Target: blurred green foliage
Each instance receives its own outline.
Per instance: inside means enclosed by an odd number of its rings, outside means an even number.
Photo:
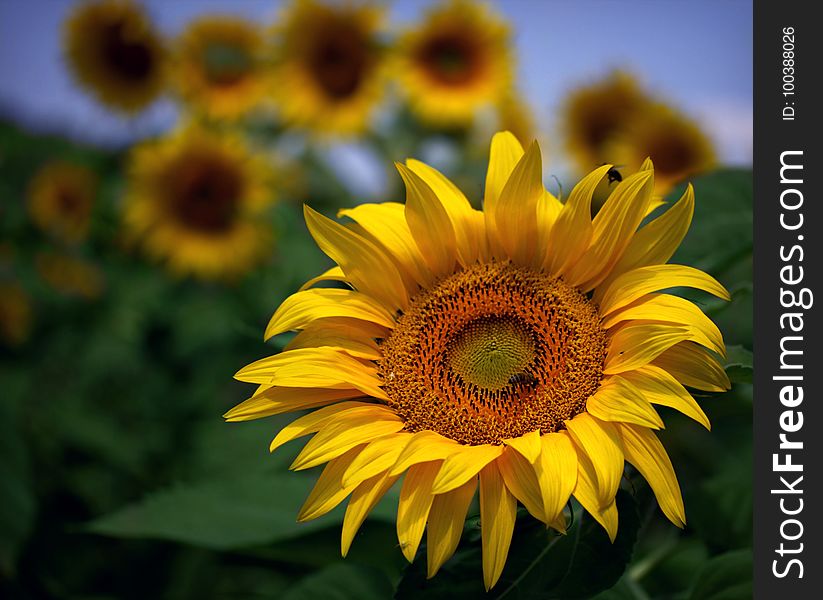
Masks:
[[[311,523],[297,524],[294,518],[316,475],[285,470],[298,449],[298,441],[269,457],[266,444],[288,417],[225,425],[220,415],[251,393],[249,387],[231,380],[236,369],[270,352],[261,340],[265,323],[281,300],[330,264],[306,234],[299,203],[309,198],[328,213],[352,200],[332,177],[315,168],[304,197],[282,198],[272,217],[279,249],[266,264],[232,287],[173,278],[121,243],[118,218],[125,155],[74,145],[58,138],[31,136],[9,125],[0,125],[0,196],[2,200],[0,276],[20,281],[31,296],[35,315],[28,342],[0,350],[0,588],[1,597],[110,598],[192,597],[368,600],[391,598],[484,598],[479,566],[479,531],[476,517],[470,519],[459,551],[435,579],[427,581],[422,549],[413,565],[405,568],[394,533],[395,494],[390,494],[371,514],[346,560],[339,558],[341,509]],[[667,428],[661,435],[674,463],[683,490],[689,525],[681,532],[663,517],[646,482],[628,467],[620,495],[621,526],[617,543],[611,546],[601,528],[575,506],[575,521],[567,536],[551,534],[530,519],[519,520],[509,560],[501,580],[488,598],[555,598],[729,600],[750,598],[752,525],[751,457],[752,363],[751,253],[752,191],[749,170],[723,170],[695,179],[696,211],[692,229],[674,260],[708,270],[733,292],[731,304],[693,296],[718,323],[730,345],[728,359],[733,391],[700,399],[714,426],[711,433],[676,412],[662,409]],[[101,176],[101,187],[89,242],[75,251],[101,268],[105,283],[103,295],[93,300],[64,295],[39,278],[32,257],[50,243],[27,222],[24,199],[27,181],[41,164],[57,155],[90,166]],[[486,155],[478,150],[448,174],[479,189]],[[415,153],[416,140],[394,141],[384,152],[396,160]],[[314,155],[301,157],[304,164],[321,160]]]

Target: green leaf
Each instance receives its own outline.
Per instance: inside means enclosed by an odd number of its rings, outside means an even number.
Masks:
[[[713,559],[698,573],[690,595],[690,600],[749,600],[753,594],[753,563],[752,552],[749,548],[724,554]]]
[[[753,355],[751,351],[741,346],[728,346],[725,369],[732,383],[752,383],[753,371]]]
[[[575,510],[575,521],[565,537],[549,529],[528,515],[518,518],[506,566],[499,582],[487,595],[483,592],[480,542],[470,519],[460,548],[433,579],[426,580],[424,551],[420,552],[415,562],[408,567],[394,597],[399,600],[421,597],[448,600],[458,597],[484,597],[498,599],[557,599],[570,600],[586,598],[610,588],[619,580],[630,560],[640,524],[635,502],[631,495],[621,489],[617,496],[620,524],[616,540],[612,544],[602,527],[579,508]]]
[[[324,600],[384,600],[391,597],[393,587],[386,575],[376,569],[352,563],[342,562],[327,567],[306,577],[291,587],[281,596],[281,600],[313,600],[322,598]]]

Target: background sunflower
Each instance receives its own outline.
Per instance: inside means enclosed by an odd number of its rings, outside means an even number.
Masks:
[[[0,39],[15,50],[0,60],[0,568],[0,598],[104,597],[441,598],[650,598],[746,597],[751,560],[751,207],[751,5],[741,0],[629,4],[500,2],[481,7],[466,2],[208,1],[0,2]],[[634,301],[606,315],[607,390],[641,388],[648,403],[621,404],[607,393],[569,421],[591,421],[618,435],[625,461],[604,460],[583,430],[553,430],[545,411],[524,414],[524,420],[543,418],[544,437],[527,430],[495,399],[509,393],[545,394],[554,355],[545,349],[585,317],[591,291],[614,284],[596,268],[609,254],[569,272],[586,291],[580,295],[522,277],[523,259],[552,240],[548,227],[572,204],[600,239],[625,240],[605,199],[616,196],[649,201],[640,231],[675,226],[693,204],[692,224],[670,262],[699,268],[729,289],[730,302],[687,287]],[[474,320],[446,343],[418,324],[408,304],[405,341],[426,338],[448,361],[400,361],[414,346],[390,335],[402,317],[385,306],[405,292],[438,287],[431,273],[449,262],[453,247],[460,273],[499,252],[515,257],[507,289],[577,302],[555,329],[519,317],[489,318],[482,305],[458,305]],[[586,86],[612,86],[617,74],[685,140],[707,140],[714,164],[665,176],[665,158],[653,155],[655,191],[639,172],[652,142],[637,120],[612,100],[595,102],[590,115],[621,115],[611,136],[585,157],[567,145],[569,95]],[[454,48],[496,48],[489,71],[455,71],[407,87],[409,71],[396,68],[412,34],[433,34],[434,14],[461,15]],[[490,138],[508,128],[529,152],[531,191],[540,187],[537,218],[492,207],[503,195],[508,167],[487,177]],[[34,210],[33,181],[53,190],[64,178],[40,171],[55,163],[90,173],[93,201],[79,228],[57,229]],[[452,414],[453,429],[424,430],[444,414],[403,396],[426,368],[441,376],[439,387],[493,425],[479,430]],[[235,53],[218,52],[220,102],[192,54],[183,55],[219,29],[221,38],[255,53],[255,85],[241,88]],[[638,327],[664,341],[685,337],[645,366],[623,370],[609,343],[635,339]],[[268,355],[304,358],[277,370],[278,386],[255,390],[231,378],[238,368]],[[435,453],[479,441],[451,457],[443,476],[424,461],[394,470],[401,444],[412,436]],[[345,307],[350,316],[271,325],[286,329],[261,346],[261,333],[279,305],[295,316],[292,294],[308,300],[306,316]],[[406,186],[394,163],[414,187],[416,174],[443,199],[451,230],[420,225],[444,217],[426,195],[412,195],[410,214],[434,206],[424,219],[406,219]],[[330,252],[343,237],[369,249],[362,272],[341,256],[341,269],[315,243],[303,217],[305,204],[312,231]],[[326,451],[341,432],[357,440],[375,431],[357,419],[377,409],[384,439],[358,443],[333,459]],[[577,474],[574,490],[542,488],[535,465]],[[575,184],[599,168],[589,219]],[[352,268],[363,278],[371,301],[348,302]],[[319,432],[265,453],[266,443],[316,426]],[[658,304],[699,321],[687,327],[659,319]],[[513,143],[498,147],[493,163],[514,165],[521,150]],[[461,397],[448,373],[457,371],[475,387]],[[542,185],[530,145],[535,137],[542,148]],[[595,329],[586,345],[595,361],[603,349]],[[390,411],[366,399],[390,393],[396,399]],[[449,52],[427,66],[461,67]],[[678,44],[694,31],[704,32],[701,44]],[[674,481],[654,438],[659,439],[678,478]],[[335,424],[307,424],[332,410]],[[454,101],[445,99],[445,81],[456,82]],[[392,345],[394,362],[373,363]],[[483,73],[471,95],[463,83]],[[506,235],[472,236],[489,227]],[[680,368],[696,358],[706,369]],[[237,19],[245,33],[227,34]],[[434,497],[417,492],[437,484]]]

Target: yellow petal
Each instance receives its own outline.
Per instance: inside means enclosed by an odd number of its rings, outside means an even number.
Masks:
[[[614,497],[604,505],[599,497],[597,480],[593,465],[587,456],[579,454],[577,482],[573,494],[583,507],[589,513],[603,526],[612,542],[615,540],[618,527],[618,514]]]
[[[577,479],[577,452],[567,432],[562,431],[541,436],[541,452],[534,464],[539,486],[546,519],[551,522],[561,515],[562,511],[575,487]]]
[[[548,524],[551,519],[547,518],[539,483],[535,471],[535,467],[518,452],[511,448],[506,448],[496,463],[508,489],[526,508],[530,514],[539,520]]]
[[[489,229],[489,236],[497,235],[499,245],[516,264],[531,265],[537,249],[538,236],[537,219],[537,205],[544,193],[542,178],[542,162],[539,145],[535,141],[529,147],[515,167],[503,188],[494,209],[495,213],[490,221],[495,226]]]
[[[380,387],[382,383],[378,377],[376,367],[366,365],[355,358],[331,348],[323,348],[304,348],[287,351],[255,362],[241,369],[234,377],[239,380],[250,383],[267,384],[285,387],[316,388],[358,389],[367,395],[382,399],[388,399]]]
[[[647,211],[654,185],[653,171],[641,171],[627,177],[619,183],[593,221],[593,237],[591,245],[582,259],[565,274],[565,281],[583,291],[589,291],[597,285],[606,277],[617,262],[631,240]]]
[[[299,288],[299,291],[307,290],[316,284],[323,281],[330,281],[347,282],[345,275],[339,266],[334,266],[320,275],[309,280]]]
[[[490,155],[485,184],[484,201],[484,213],[496,212],[496,204],[504,187],[516,165],[524,153],[523,147],[514,135],[507,131],[495,133],[491,142]]]
[[[537,250],[534,257],[534,266],[537,268],[542,268],[546,260],[546,256],[550,245],[552,230],[564,206],[555,196],[544,189],[537,205],[537,222],[536,224],[538,233]]]
[[[298,455],[289,468],[293,470],[302,470],[319,465],[339,456],[353,447],[370,442],[377,438],[400,431],[405,424],[392,409],[377,405],[353,409],[337,415],[325,423],[318,432],[306,445]]]
[[[408,306],[409,299],[407,290],[395,264],[371,242],[342,225],[304,205],[304,215],[308,229],[322,251],[339,265],[345,274],[348,281],[359,291],[369,295],[391,311]],[[380,273],[380,278],[375,278],[375,273]]]
[[[453,453],[460,451],[461,445],[432,431],[425,430],[413,434],[390,471],[391,475],[398,475],[413,465],[424,462],[444,459]]]
[[[663,428],[663,421],[646,398],[630,381],[619,376],[614,376],[603,382],[594,395],[587,400],[586,411],[603,421],[618,422],[627,422],[657,429]]]
[[[481,527],[482,559],[484,582],[486,591],[490,590],[497,582],[505,565],[513,533],[516,514],[516,499],[508,490],[496,464],[492,461],[481,470],[479,479],[480,497]]]
[[[423,534],[434,496],[431,492],[431,487],[435,477],[440,468],[440,461],[432,461],[413,465],[408,469],[401,489],[396,523],[398,539],[403,554],[409,562],[413,561]]]
[[[544,269],[553,274],[562,274],[570,268],[585,252],[591,241],[594,230],[591,219],[591,201],[594,190],[609,170],[610,165],[604,165],[583,178],[573,189],[553,227],[549,245],[546,250]]]
[[[719,282],[709,275],[697,269],[681,265],[655,265],[638,268],[627,272],[614,279],[608,289],[600,288],[596,290],[594,299],[599,304],[600,314],[604,316],[633,302],[646,294],[668,288],[684,286],[702,290],[729,301],[730,297],[726,290]],[[604,290],[600,299],[601,290]]]
[[[485,445],[466,446],[446,457],[433,485],[432,493],[439,494],[450,491],[460,486],[473,477],[487,464],[501,455],[503,447],[498,445],[483,444]]]
[[[275,312],[266,329],[265,339],[290,330],[303,328],[318,319],[343,317],[357,319],[377,324],[387,328],[393,328],[395,324],[393,314],[369,296],[350,290],[320,288],[301,291],[287,297]]]
[[[502,440],[505,444],[515,449],[531,463],[535,462],[540,454],[542,448],[540,430],[536,430],[519,437]]]
[[[433,577],[439,569],[454,553],[458,545],[463,529],[466,516],[477,487],[477,480],[473,478],[456,489],[444,494],[436,495],[433,500],[429,516],[427,528],[427,578]]]
[[[303,330],[284,347],[286,351],[300,348],[327,347],[342,351],[354,357],[371,360],[379,360],[383,356],[374,338],[375,328],[368,322],[349,319],[326,318],[320,322]]]
[[[231,422],[244,421],[326,405],[337,401],[360,397],[364,393],[354,389],[342,389],[288,388],[270,387],[239,404],[223,415],[226,420]]]
[[[468,200],[459,188],[441,173],[425,163],[409,158],[406,162],[408,168],[425,181],[441,201],[452,223],[455,234],[457,255],[461,265],[466,266],[473,264],[479,257],[479,232],[473,222],[475,212]]]
[[[671,257],[679,246],[688,231],[694,213],[694,192],[690,183],[681,199],[664,213],[639,230],[634,236],[610,275],[610,279],[637,268],[646,266],[666,263]],[[603,284],[608,285],[609,281]]]
[[[695,420],[708,429],[711,428],[709,420],[705,413],[688,391],[668,372],[657,366],[651,364],[634,371],[623,374],[623,377],[634,385],[645,397],[650,402],[672,408]]]
[[[649,483],[662,510],[672,523],[681,528],[685,526],[685,511],[679,485],[671,462],[663,446],[653,432],[639,426],[628,424],[623,424],[619,426],[622,438],[626,460],[636,467],[643,476]]]
[[[365,519],[374,507],[396,481],[398,477],[391,477],[385,472],[376,475],[359,484],[354,490],[348,503],[342,526],[341,537],[341,555],[345,557],[357,532]]]
[[[378,204],[366,203],[347,209],[340,210],[337,216],[346,216],[360,224],[373,239],[384,247],[394,260],[397,265],[414,281],[422,285],[429,285],[432,281],[432,276],[415,242],[405,217],[405,208],[403,204],[397,203],[384,203]]]
[[[270,452],[274,452],[278,448],[289,441],[318,431],[331,419],[337,415],[353,409],[373,406],[373,404],[363,402],[351,401],[345,401],[329,406],[324,407],[302,416],[283,428],[275,437],[270,445]]]
[[[671,325],[648,323],[626,325],[614,331],[609,337],[609,344],[603,374],[616,374],[635,369],[649,363],[666,350],[683,341],[690,339],[688,328]]]
[[[333,460],[327,464],[298,514],[297,521],[304,522],[319,517],[333,509],[351,493],[355,486],[343,487],[341,481],[342,474],[354,458],[363,447],[355,447],[343,455]]]
[[[405,216],[411,232],[420,251],[430,269],[436,277],[452,273],[457,261],[456,241],[454,228],[443,204],[426,182],[403,164],[397,163],[396,166],[406,186],[406,195]]]
[[[578,449],[578,462],[581,454],[585,454],[591,462],[597,488],[597,495],[600,506],[604,507],[614,499],[623,472],[624,460],[619,433],[613,424],[598,419],[587,413],[582,413],[569,420],[565,421],[566,426]]]
[[[633,320],[648,320],[673,323],[687,327],[692,334],[692,341],[699,343],[720,354],[725,356],[725,347],[721,332],[713,322],[693,303],[683,298],[666,294],[652,294],[643,297],[637,301],[618,311],[613,312],[604,319],[602,325],[607,329],[622,321]]]
[[[403,449],[413,435],[409,433],[395,433],[376,439],[369,443],[352,463],[344,475],[343,480],[344,486],[353,483],[358,483],[392,467]]]
[[[691,342],[685,342],[677,345],[664,352],[654,360],[653,364],[669,372],[678,381],[684,385],[697,389],[707,391],[721,392],[730,389],[731,385],[723,366],[713,357],[709,351]]]

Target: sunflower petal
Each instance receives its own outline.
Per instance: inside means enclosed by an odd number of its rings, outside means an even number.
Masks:
[[[434,496],[430,510],[427,528],[427,578],[433,577],[439,569],[454,553],[458,545],[463,529],[466,516],[477,487],[477,480],[473,477],[461,486],[447,493]]]
[[[567,429],[579,450],[578,455],[579,463],[581,454],[585,454],[590,461],[594,473],[598,499],[600,507],[604,507],[614,500],[623,471],[624,461],[621,441],[618,431],[612,423],[602,421],[584,412],[565,422]]]
[[[503,451],[503,447],[498,445],[485,444],[465,447],[460,450],[446,457],[432,487],[432,493],[439,494],[450,491],[462,485],[477,474],[485,465],[499,457]]]
[[[302,348],[330,347],[355,357],[370,360],[378,360],[383,357],[375,339],[375,329],[370,323],[351,319],[345,319],[326,318],[303,330],[284,347],[284,351]]]
[[[619,376],[614,376],[603,382],[594,395],[588,399],[586,406],[588,412],[602,421],[619,422],[627,422],[657,429],[663,428],[663,421],[646,398],[630,381]]]
[[[299,291],[303,291],[308,289],[320,282],[327,281],[347,282],[345,275],[339,266],[334,266],[318,276],[311,278],[299,288]]]
[[[395,433],[381,437],[370,442],[352,463],[343,476],[344,485],[360,482],[392,467],[406,444],[413,435],[409,433]]]
[[[382,305],[391,311],[408,306],[409,297],[408,293],[398,269],[392,261],[371,242],[343,225],[332,220],[304,205],[304,215],[308,229],[322,251],[339,265],[355,289],[380,301]],[[374,273],[380,273],[380,278],[375,280]]]
[[[676,378],[660,367],[650,364],[635,371],[624,373],[623,377],[638,389],[651,403],[670,407],[699,422],[707,429],[712,429],[708,417],[696,401]]]
[[[595,471],[591,461],[586,455],[579,455],[577,482],[573,494],[586,511],[605,529],[611,541],[615,540],[618,527],[618,514],[614,497],[604,505],[599,497],[597,479]]]
[[[537,219],[537,205],[544,193],[542,178],[542,162],[539,145],[534,141],[518,162],[502,190],[495,206],[495,213],[493,217],[494,229],[489,231],[490,236],[497,235],[499,245],[514,262],[522,265],[531,264],[537,249],[538,236]]]
[[[594,300],[600,305],[600,314],[604,316],[633,302],[646,294],[668,288],[677,287],[690,287],[708,292],[724,300],[731,300],[728,291],[715,279],[709,275],[699,270],[688,266],[667,264],[642,267],[626,272],[613,280],[607,290],[601,287],[596,290]],[[600,298],[601,290],[604,290]]]
[[[564,431],[546,434],[541,437],[541,452],[534,465],[540,489],[546,519],[551,522],[561,513],[576,485],[578,466],[577,452],[569,435]]]
[[[720,363],[713,357],[709,351],[691,342],[683,342],[669,349],[657,357],[652,363],[670,373],[678,381],[684,385],[697,389],[706,391],[721,392],[728,390],[731,386],[728,376]]]
[[[322,464],[342,454],[355,446],[368,443],[377,438],[397,432],[403,428],[405,424],[391,409],[377,405],[349,410],[330,419],[304,447],[289,468],[293,470],[302,470]]]
[[[535,462],[539,456],[542,448],[540,430],[538,429],[519,437],[502,440],[505,444],[515,449],[531,463]]]
[[[385,471],[358,484],[354,490],[349,500],[343,521],[341,535],[341,553],[344,558],[347,554],[356,534],[365,519],[374,507],[396,481],[399,477],[391,477]]]
[[[411,232],[424,259],[435,276],[441,276],[452,272],[457,260],[457,255],[455,231],[448,214],[441,201],[425,181],[403,164],[395,163],[406,186],[406,196],[405,215]]]
[[[423,534],[434,496],[431,492],[431,487],[435,477],[440,468],[440,461],[432,461],[413,465],[408,469],[401,489],[396,522],[398,538],[402,553],[409,562],[413,561]]]
[[[223,415],[227,421],[232,422],[251,420],[284,413],[322,406],[335,402],[360,397],[363,393],[355,389],[290,388],[270,387],[242,402]]]
[[[348,290],[319,288],[300,291],[286,298],[275,312],[266,329],[265,336],[267,340],[275,335],[294,329],[302,329],[318,319],[343,317],[362,320],[389,328],[393,328],[395,324],[393,314],[366,294]]]
[[[666,350],[679,343],[690,339],[690,334],[687,328],[678,326],[652,323],[643,323],[639,324],[629,324],[618,329],[610,336],[608,349],[603,374],[616,374],[635,369],[649,363]]]
[[[620,424],[619,428],[622,438],[626,460],[636,467],[650,485],[664,514],[677,526],[683,528],[685,524],[685,511],[679,485],[671,462],[663,446],[654,433],[642,427],[630,424]]]
[[[346,401],[318,409],[300,417],[283,428],[275,437],[270,445],[270,452],[274,452],[278,448],[289,441],[319,431],[325,424],[338,415],[354,409],[373,406],[373,404],[354,401]]]
[[[516,499],[508,490],[496,464],[492,461],[480,471],[480,491],[481,533],[483,574],[486,592],[496,584],[504,568],[512,538],[516,514]]]
[[[355,486],[343,487],[341,481],[342,474],[363,447],[356,447],[339,457],[334,459],[327,464],[300,510],[297,518],[298,522],[304,522],[319,517],[333,509],[351,493]]]
[[[390,475],[398,475],[414,464],[430,461],[443,460],[452,454],[461,450],[462,446],[452,440],[448,439],[433,431],[424,430],[413,434],[390,471]]]
[[[496,212],[496,205],[504,187],[516,165],[524,153],[523,147],[514,135],[509,131],[495,133],[491,142],[490,155],[485,184],[484,201],[484,211],[487,216],[491,213]]]
[[[512,448],[506,448],[496,463],[508,489],[526,508],[530,514],[539,520],[548,524],[550,519],[547,518],[539,483],[535,471],[535,467],[518,452]]]

